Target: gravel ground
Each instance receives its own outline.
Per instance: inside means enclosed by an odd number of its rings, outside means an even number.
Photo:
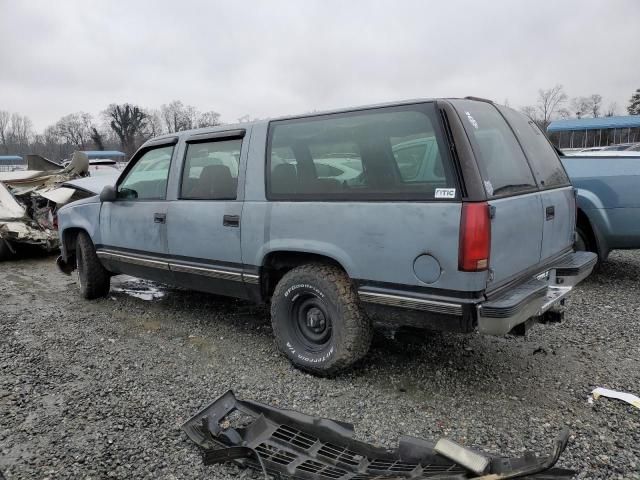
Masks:
[[[640,394],[640,286],[640,251],[618,252],[572,295],[564,324],[535,327],[526,339],[434,334],[417,343],[377,340],[362,366],[335,379],[318,379],[293,369],[274,347],[266,308],[218,297],[128,281],[121,282],[107,299],[91,302],[81,300],[71,279],[56,272],[51,258],[30,259],[0,264],[0,470],[8,480],[42,478],[118,478],[207,479],[258,478],[254,473],[231,466],[203,467],[198,450],[178,428],[186,418],[230,388],[240,396],[354,423],[360,439],[392,447],[400,434],[431,438],[448,437],[485,450],[516,455],[527,449],[545,454],[557,432],[566,424],[574,435],[559,465],[580,470],[579,478],[640,478],[640,411],[618,400],[601,399],[590,405],[586,399],[596,385]]]

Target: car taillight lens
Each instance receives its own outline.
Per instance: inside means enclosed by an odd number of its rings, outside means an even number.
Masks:
[[[489,262],[491,239],[491,222],[489,210],[489,205],[485,202],[478,203],[463,203],[460,230],[459,255],[459,270],[472,272],[487,270],[489,266]]]

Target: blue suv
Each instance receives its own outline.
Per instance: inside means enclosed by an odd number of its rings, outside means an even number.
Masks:
[[[58,265],[68,273],[77,268],[80,290],[87,300],[107,295],[112,274],[127,274],[212,293],[270,303],[274,334],[280,350],[297,366],[317,374],[332,374],[347,367],[367,354],[375,324],[463,332],[478,331],[489,334],[523,333],[533,323],[560,319],[565,296],[592,271],[597,256],[573,250],[576,215],[575,192],[555,151],[535,124],[518,112],[482,99],[462,99],[415,100],[182,132],[151,139],[138,150],[114,186],[105,187],[101,195],[73,203],[59,210],[59,230],[63,252]]]

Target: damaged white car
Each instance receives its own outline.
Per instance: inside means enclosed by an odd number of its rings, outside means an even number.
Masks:
[[[27,155],[27,170],[0,173],[0,260],[9,259],[20,245],[33,245],[50,252],[57,250],[59,246],[57,227],[57,211],[61,206],[73,201],[95,195],[106,185],[116,180],[118,171],[112,175],[102,175],[95,177],[89,177],[89,161],[87,155],[82,152],[74,152],[72,161],[64,167],[38,155]]]

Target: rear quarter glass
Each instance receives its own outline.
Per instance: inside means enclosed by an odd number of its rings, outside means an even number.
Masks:
[[[538,189],[533,174],[522,149],[512,130],[495,106],[487,102],[468,100],[452,100],[451,102],[456,109],[469,139],[476,158],[486,193],[488,197],[499,197],[530,192]]]
[[[267,156],[267,197],[274,200],[326,200],[345,201],[368,200],[374,201],[455,200],[460,197],[447,145],[434,103],[419,104],[370,109],[344,113],[323,115],[272,122],[269,129]]]
[[[533,121],[524,115],[510,108],[502,106],[497,107],[507,120],[515,132],[523,148],[532,168],[537,182],[541,189],[546,189],[570,185],[569,179],[555,150],[550,143],[545,135]]]

